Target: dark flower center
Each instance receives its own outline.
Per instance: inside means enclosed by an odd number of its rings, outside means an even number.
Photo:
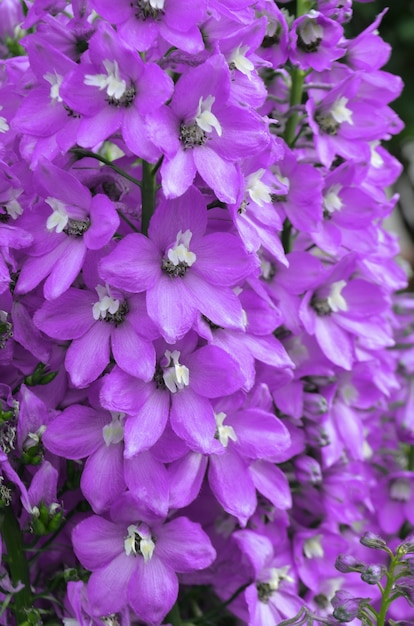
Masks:
[[[132,86],[128,87],[120,98],[117,98],[113,96],[108,96],[107,101],[110,105],[118,108],[121,107],[127,108],[130,107],[134,100],[136,95],[136,89],[134,85],[130,85]]]
[[[194,148],[196,146],[201,146],[205,144],[207,139],[207,136],[204,130],[203,130],[196,124],[188,125],[182,124],[180,127],[180,134],[179,138],[184,147],[185,150]]]
[[[129,311],[129,309],[127,301],[120,304],[118,309],[115,313],[111,313],[107,311],[103,320],[105,322],[114,324],[116,328],[117,327],[124,322],[126,316]]]
[[[0,206],[0,223],[7,223],[10,219],[10,215],[9,215],[5,206]]]
[[[273,589],[272,591],[271,587],[269,583],[258,582],[256,585],[259,600],[264,603],[268,603],[270,598],[273,594]]]
[[[317,52],[321,43],[322,39],[318,37],[314,40],[308,43],[305,42],[302,37],[300,33],[301,32],[298,32],[297,41],[297,47],[304,52],[311,53]]]
[[[135,17],[140,20],[145,21],[149,18],[155,20],[159,19],[162,14],[164,14],[164,10],[162,9],[153,8],[148,0],[136,0],[130,2],[130,6],[135,9]]]
[[[340,125],[333,117],[330,113],[317,112],[315,116],[315,119],[321,130],[325,133],[332,136],[336,135],[340,126]]]
[[[7,342],[13,335],[13,327],[11,323],[7,319],[7,313],[3,311],[0,311],[0,349],[4,348]]]
[[[165,390],[167,388],[164,379],[164,373],[160,365],[157,362],[154,375],[153,380],[156,384],[157,389]]]
[[[328,302],[328,299],[318,299],[318,297],[314,295],[311,300],[310,305],[315,311],[319,317],[330,315],[332,311],[331,307]]]
[[[90,225],[90,220],[88,217],[84,220],[77,220],[69,217],[66,227],[62,230],[65,234],[72,237],[77,238],[81,237],[88,229]]]
[[[105,626],[120,626],[120,623],[117,614],[111,614],[100,618]]]
[[[176,265],[167,258],[164,258],[162,264],[162,270],[166,273],[172,278],[178,277],[183,278],[189,268],[189,266],[184,262],[180,262]]]

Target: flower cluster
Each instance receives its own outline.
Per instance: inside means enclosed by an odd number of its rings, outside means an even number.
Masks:
[[[340,552],[360,558],[359,534],[368,529],[391,538],[408,534],[414,525],[413,490],[412,348],[406,328],[413,302],[392,295],[406,286],[405,273],[395,261],[399,244],[381,225],[397,200],[386,192],[401,170],[381,144],[403,126],[388,104],[400,94],[401,80],[382,70],[390,51],[377,32],[383,14],[355,39],[346,38],[345,25],[352,17],[352,0],[298,0],[297,7],[271,0],[32,0],[22,15],[18,1],[0,4],[0,36],[5,53],[0,65],[0,525],[4,555],[0,592],[4,604],[0,624],[116,625],[176,623],[178,610],[189,624],[207,621],[226,609],[248,626],[268,626],[304,613],[304,605],[328,624],[340,623],[339,601],[356,606],[366,590],[358,577],[352,586],[334,562]],[[19,56],[12,56],[10,38],[19,25]],[[394,617],[414,616],[395,602]],[[379,580],[384,570],[369,567],[369,576]],[[28,568],[24,550],[35,551]]]

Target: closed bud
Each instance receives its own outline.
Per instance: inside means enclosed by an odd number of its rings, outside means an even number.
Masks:
[[[317,460],[312,457],[306,455],[302,455],[294,461],[294,467],[296,476],[298,481],[303,484],[309,483],[315,486],[320,485],[322,481],[322,475],[321,468]]]
[[[402,555],[414,553],[414,535],[410,535],[405,539],[403,543],[399,544],[396,550],[396,554],[399,556],[403,556]]]
[[[38,507],[33,507],[32,512],[32,529],[35,534],[42,536],[52,533],[60,527],[63,519],[63,511],[58,503],[53,503],[48,506],[44,503],[42,501]]]
[[[381,580],[385,574],[385,569],[382,565],[372,564],[367,566],[361,574],[361,579],[365,582],[369,584],[376,584],[381,581]]]
[[[36,367],[32,374],[29,375],[25,377],[24,382],[27,386],[35,386],[39,384],[43,374],[46,365],[40,362]]]
[[[358,617],[361,606],[366,605],[369,599],[359,598],[355,598],[348,592],[344,590],[338,590],[333,598],[331,602],[334,608],[333,615],[339,622],[344,623],[349,622]]]
[[[395,589],[398,593],[402,594],[410,606],[414,607],[414,582],[407,579],[395,585]]]
[[[335,564],[335,568],[342,573],[358,572],[362,572],[366,568],[366,564],[356,559],[353,556],[349,555],[340,554],[337,558]]]
[[[362,538],[360,539],[360,543],[365,546],[374,549],[379,549],[383,550],[388,551],[387,545],[384,539],[374,533],[370,532],[366,532]]]

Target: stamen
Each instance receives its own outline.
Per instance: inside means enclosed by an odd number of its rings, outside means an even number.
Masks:
[[[297,47],[304,52],[317,52],[323,37],[323,27],[316,22],[316,15],[311,15],[315,11],[310,11],[308,18],[304,20],[298,29],[297,36]]]
[[[215,438],[219,440],[223,447],[227,448],[230,439],[235,442],[237,438],[236,434],[232,426],[224,426],[223,423],[226,417],[226,413],[222,412],[217,413],[219,414],[215,414],[216,424],[216,431]]]
[[[305,540],[303,547],[303,551],[304,555],[307,559],[318,558],[322,558],[324,555],[324,551],[321,542],[322,538],[322,534],[318,534]]]
[[[272,203],[271,191],[270,187],[261,181],[266,169],[262,168],[249,175],[246,180],[246,189],[252,201],[262,207],[266,203]]]
[[[112,62],[107,59],[103,63],[106,70],[107,74],[99,74],[93,75],[89,74],[85,75],[84,84],[88,86],[94,86],[102,90],[106,89],[107,96],[110,98],[115,98],[117,101],[121,99],[127,89],[127,85],[125,80],[120,78],[118,64],[116,60]]]
[[[190,243],[192,236],[192,232],[187,229],[184,233],[180,230],[177,235],[174,245],[169,248],[167,252],[167,258],[164,258],[162,264],[162,269],[172,277],[183,277],[187,271],[196,261],[196,255],[189,250]]]
[[[128,526],[128,535],[124,541],[124,547],[126,555],[129,556],[132,554],[135,556],[139,555],[143,556],[145,561],[151,560],[155,546],[155,537],[151,536],[150,528],[142,522],[137,525],[132,525]]]
[[[167,350],[164,355],[167,361],[164,370],[163,377],[165,385],[171,393],[175,393],[189,385],[189,370],[186,366],[179,363],[180,351],[175,350],[172,352]]]
[[[112,444],[118,444],[123,440],[124,436],[124,426],[123,422],[125,417],[124,413],[111,412],[112,418],[111,423],[104,426],[103,429],[103,436],[106,446],[108,447]]]

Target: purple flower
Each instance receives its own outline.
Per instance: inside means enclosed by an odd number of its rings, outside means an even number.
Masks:
[[[50,300],[57,298],[67,290],[75,279],[83,266],[87,250],[98,250],[108,244],[119,225],[119,218],[111,201],[103,193],[92,196],[91,192],[70,173],[44,160],[37,170],[37,180],[45,200],[37,206],[37,210],[31,213],[26,212],[22,218],[30,231],[35,233],[34,242],[30,249],[30,257],[26,259],[16,286],[16,293],[26,293],[35,287],[45,278],[44,291],[45,297]]]
[[[111,23],[116,24],[121,39],[132,47],[142,51],[149,50],[157,41],[159,37],[178,49],[194,54],[202,51],[204,47],[199,25],[206,15],[206,0],[195,0],[189,4],[184,0],[120,0],[115,4],[109,0],[93,0],[92,4],[96,11]]]
[[[78,524],[73,531],[72,538],[76,554],[83,565],[93,572],[86,587],[93,614],[99,616],[118,612],[128,605],[134,610],[139,619],[154,626],[159,625],[176,600],[178,592],[178,584],[177,573],[187,573],[208,567],[214,561],[216,554],[207,536],[199,525],[184,517],[179,517],[165,523],[142,520],[139,511],[130,506],[130,521],[112,521],[96,516],[92,516]]]
[[[239,193],[241,175],[237,164],[241,156],[248,157],[256,155],[268,146],[270,139],[266,126],[260,116],[248,108],[234,105],[228,102],[230,95],[230,71],[224,57],[218,54],[212,56],[204,63],[185,72],[178,81],[169,107],[163,107],[146,118],[150,138],[165,156],[161,168],[162,185],[165,196],[171,198],[181,196],[191,185],[197,172],[212,189],[218,198],[224,202],[236,203]]]
[[[171,78],[155,63],[144,63],[136,51],[121,44],[120,36],[106,24],[100,28],[89,41],[88,61],[83,62],[64,79],[60,91],[64,103],[77,113],[83,114],[77,134],[77,142],[84,147],[94,147],[120,130],[127,147],[135,154],[151,161],[158,159],[159,153],[148,140],[144,124],[144,114],[154,111],[172,95],[173,85]]]
[[[317,71],[322,71],[330,68],[333,62],[345,54],[345,50],[338,45],[343,33],[342,26],[335,21],[326,17],[318,11],[312,10],[310,12],[300,17],[293,22],[290,34],[290,43],[289,56],[291,61],[302,69],[307,70],[311,68]]]
[[[191,189],[179,199],[161,202],[151,220],[148,238],[140,234],[131,234],[124,238],[100,264],[100,275],[110,284],[133,293],[146,291],[146,298],[148,315],[154,321],[163,337],[171,343],[181,339],[191,328],[199,312],[221,327],[244,329],[244,322],[241,304],[231,288],[237,285],[256,269],[256,256],[246,254],[240,242],[234,235],[217,232],[206,235],[207,221],[207,211],[201,195],[195,188]]]
[[[70,288],[56,300],[45,302],[35,315],[35,325],[48,335],[61,340],[73,340],[66,353],[65,365],[74,385],[84,387],[92,382],[102,373],[109,363],[111,351],[116,363],[127,373],[147,381],[151,380],[154,374],[155,360],[155,351],[150,339],[158,336],[157,330],[147,316],[143,297],[139,295],[124,294],[107,286],[97,285],[95,293],[87,289]],[[89,359],[84,358],[85,353],[89,355]]]

